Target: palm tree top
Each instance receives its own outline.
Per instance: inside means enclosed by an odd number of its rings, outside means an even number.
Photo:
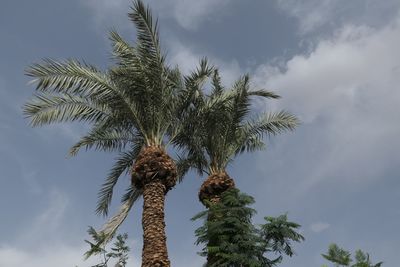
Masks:
[[[209,174],[224,172],[228,164],[238,155],[244,152],[259,150],[265,148],[265,136],[276,135],[285,131],[292,130],[299,124],[299,120],[293,115],[286,111],[270,112],[266,112],[258,114],[252,114],[252,97],[259,97],[271,99],[276,99],[280,96],[265,89],[251,90],[249,74],[241,77],[228,89],[224,88],[221,83],[221,78],[217,69],[214,68],[211,77],[211,90],[209,94],[201,94],[195,102],[196,107],[195,111],[196,115],[191,117],[197,117],[196,123],[191,121],[184,123],[185,127],[175,144],[181,147],[188,146],[188,152],[185,159],[181,161],[181,168],[186,170],[190,167],[195,167],[200,173],[205,172]]]
[[[177,114],[182,114],[195,94],[195,85],[199,85],[210,72],[206,60],[202,60],[199,68],[187,77],[182,77],[178,69],[169,67],[161,50],[157,22],[154,23],[150,10],[141,1],[137,0],[133,4],[129,17],[137,28],[137,39],[135,45],[130,45],[115,31],[109,32],[115,64],[104,71],[86,63],[71,59],[62,61],[47,59],[40,63],[31,65],[26,71],[27,75],[33,78],[31,83],[36,84],[36,93],[23,107],[25,116],[28,117],[32,126],[40,126],[56,123],[79,121],[90,123],[91,129],[70,150],[70,155],[76,155],[82,148],[106,151],[116,151],[120,153],[99,192],[98,213],[107,215],[115,184],[120,176],[129,171],[133,162],[144,146],[156,146],[164,148],[176,137],[180,130]],[[130,208],[133,199],[137,199],[141,192],[135,188],[130,188],[125,198]]]
[[[71,149],[71,154],[75,154],[82,147],[90,148],[92,146],[103,149],[112,150],[125,145],[121,140],[136,142],[141,139],[144,145],[164,146],[169,133],[173,132],[176,111],[182,103],[178,96],[183,93],[179,70],[168,67],[160,47],[157,21],[154,23],[149,9],[140,1],[134,1],[129,17],[135,25],[137,30],[137,38],[135,46],[131,46],[115,31],[109,32],[113,50],[113,56],[116,64],[104,72],[91,65],[74,60],[58,61],[46,59],[42,63],[31,65],[25,73],[33,78],[32,83],[36,84],[37,93],[33,99],[25,105],[24,112],[30,119],[33,126],[69,121],[87,121],[93,125],[92,131],[75,146]],[[99,145],[90,141],[97,138],[100,132],[107,135],[110,142]],[[117,132],[123,132],[125,136],[117,136]]]

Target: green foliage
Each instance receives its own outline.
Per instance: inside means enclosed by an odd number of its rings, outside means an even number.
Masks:
[[[182,77],[178,69],[169,67],[161,50],[157,23],[153,20],[150,10],[139,0],[134,0],[129,17],[136,27],[137,37],[135,44],[131,45],[127,42],[114,30],[110,32],[109,37],[112,45],[113,65],[104,71],[86,63],[71,59],[62,61],[47,59],[40,63],[31,65],[25,72],[32,78],[32,84],[36,84],[36,93],[24,106],[24,115],[28,117],[32,126],[41,126],[54,123],[75,122],[87,122],[91,129],[70,149],[70,155],[74,156],[82,149],[93,149],[102,151],[119,153],[117,158],[99,192],[96,212],[104,216],[108,215],[115,187],[120,177],[127,173],[143,146],[150,145],[167,147],[182,131],[180,120],[184,118],[188,121],[189,117],[186,111],[192,102],[196,91],[201,83],[211,72],[206,60],[202,60],[199,68],[187,77]],[[110,238],[126,217],[132,205],[142,194],[141,190],[130,186],[119,211],[108,223],[104,233]]]
[[[265,147],[264,137],[279,134],[285,131],[292,130],[299,124],[298,118],[286,111],[282,111],[269,113],[252,114],[252,105],[253,97],[271,98],[275,99],[280,97],[272,92],[263,89],[253,90],[250,85],[250,80],[248,74],[241,77],[233,84],[231,88],[227,89],[221,84],[221,79],[217,68],[213,68],[208,76],[210,78],[211,90],[208,94],[199,93],[192,102],[193,107],[192,112],[196,120],[182,120],[183,130],[174,141],[176,145],[187,148],[187,154],[184,160],[184,164],[187,168],[194,167],[201,173],[205,172],[209,174],[224,171],[227,165],[240,153],[264,149]],[[198,85],[200,93],[201,85]]]
[[[329,261],[333,262],[334,263],[338,266],[342,265],[345,266],[349,266],[351,261],[351,253],[345,250],[340,248],[335,244],[331,244],[328,249],[328,250],[327,254],[322,254],[323,257]]]
[[[294,253],[291,242],[299,242],[304,241],[304,237],[296,231],[299,227],[300,229],[300,225],[296,223],[287,220],[287,214],[276,217],[264,217],[265,224],[261,225],[260,230],[261,236],[265,243],[266,252],[271,252],[279,255],[280,256],[273,261],[280,262],[282,259],[282,255],[287,255],[291,257]]]
[[[341,248],[336,244],[333,243],[329,246],[327,254],[322,254],[323,257],[329,261],[335,264],[335,266],[339,266],[362,267],[381,267],[383,263],[384,262],[380,262],[376,264],[372,264],[371,260],[370,262],[369,254],[364,252],[360,250],[356,250],[355,253],[354,260],[351,259],[351,253]],[[355,262],[354,265],[350,263]]]
[[[287,221],[287,216],[283,215],[276,218],[272,217],[265,217],[266,223],[256,228],[252,223],[252,217],[256,211],[248,206],[254,203],[254,199],[248,195],[240,193],[238,189],[231,189],[222,194],[221,202],[210,205],[209,209],[198,214],[192,218],[192,220],[203,219],[205,223],[195,231],[197,238],[196,245],[202,244],[205,245],[199,254],[207,258],[207,267],[214,267],[221,266],[232,267],[249,266],[251,267],[274,266],[282,261],[283,255],[293,256],[293,251],[291,241],[299,242],[305,239],[295,231],[300,225]],[[271,254],[275,255],[273,259],[269,259],[266,254]]]
[[[116,239],[111,248],[107,249],[105,241],[107,237],[104,233],[98,233],[93,227],[89,227],[88,233],[93,240],[93,242],[86,240],[84,241],[90,245],[90,249],[85,253],[85,259],[94,256],[100,256],[100,263],[99,263],[90,267],[107,267],[111,259],[115,262],[114,267],[125,267],[127,263],[128,257],[128,253],[130,249],[126,244],[128,236],[127,234],[118,234],[115,239]]]

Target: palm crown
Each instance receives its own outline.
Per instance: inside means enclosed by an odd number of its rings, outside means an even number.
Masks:
[[[140,1],[136,1],[129,16],[136,26],[137,30],[137,39],[136,46],[130,46],[116,31],[111,31],[110,36],[116,65],[106,71],[102,71],[93,66],[73,60],[58,62],[47,58],[42,64],[35,64],[28,68],[27,74],[33,77],[32,83],[36,84],[37,92],[31,100],[24,105],[24,114],[30,118],[32,126],[71,121],[82,121],[89,122],[92,126],[89,132],[78,141],[70,150],[70,155],[76,155],[81,148],[121,152],[109,174],[100,192],[97,212],[107,215],[113,188],[120,176],[129,169],[143,146],[158,146],[165,147],[173,140],[180,129],[177,123],[177,114],[182,114],[193,92],[184,85],[197,84],[206,74],[207,69],[201,67],[190,76],[182,78],[178,70],[169,68],[165,62],[165,58],[160,49],[157,23],[153,24],[150,12]]]
[[[225,169],[230,162],[238,155],[244,152],[249,152],[265,148],[265,136],[275,135],[288,130],[293,130],[299,123],[298,119],[293,115],[285,111],[260,113],[257,117],[252,116],[251,102],[253,96],[272,99],[280,98],[277,94],[266,90],[251,90],[249,76],[245,75],[237,80],[230,89],[226,89],[222,86],[218,70],[214,68],[211,77],[211,89],[209,94],[199,94],[198,98],[193,101],[195,115],[188,117],[197,117],[196,123],[190,120],[182,125],[184,129],[175,141],[178,146],[187,148],[186,157],[180,161],[179,168],[185,171],[192,167],[196,168],[200,174],[204,172],[211,176],[219,175],[221,180],[227,177]],[[227,187],[234,186],[233,180],[229,179]],[[202,196],[199,197],[203,201]]]

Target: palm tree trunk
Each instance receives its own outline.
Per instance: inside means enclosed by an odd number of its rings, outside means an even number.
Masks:
[[[143,190],[143,212],[142,216],[143,238],[142,267],[170,267],[170,262],[168,256],[167,249],[165,228],[164,209],[165,197],[168,191],[176,184],[177,178],[177,173],[176,166],[173,160],[169,157],[164,148],[157,146],[145,146],[137,157],[132,170],[132,182],[135,187]]]
[[[166,190],[166,186],[158,179],[145,184],[143,188],[143,213],[142,217],[143,237],[142,266],[143,267],[169,267],[170,263],[167,250],[165,229],[164,212],[164,207]]]

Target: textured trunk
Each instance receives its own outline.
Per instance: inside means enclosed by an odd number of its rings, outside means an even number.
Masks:
[[[164,206],[166,193],[176,184],[177,174],[175,163],[167,154],[163,148],[156,146],[148,146],[143,148],[136,159],[132,169],[132,184],[137,188],[143,190],[143,199],[144,197],[142,221],[143,233],[142,267],[170,267],[167,250],[165,228],[164,211]]]
[[[156,180],[144,185],[143,192],[143,199],[144,197],[142,223],[143,231],[143,238],[142,267],[169,267],[170,263],[167,250],[165,229],[164,212],[164,207],[166,187],[160,180]]]
[[[219,203],[222,193],[230,189],[235,187],[234,180],[230,178],[226,172],[222,172],[220,173],[216,173],[209,176],[204,182],[201,186],[199,193],[199,200],[207,207],[207,201],[213,203]]]

